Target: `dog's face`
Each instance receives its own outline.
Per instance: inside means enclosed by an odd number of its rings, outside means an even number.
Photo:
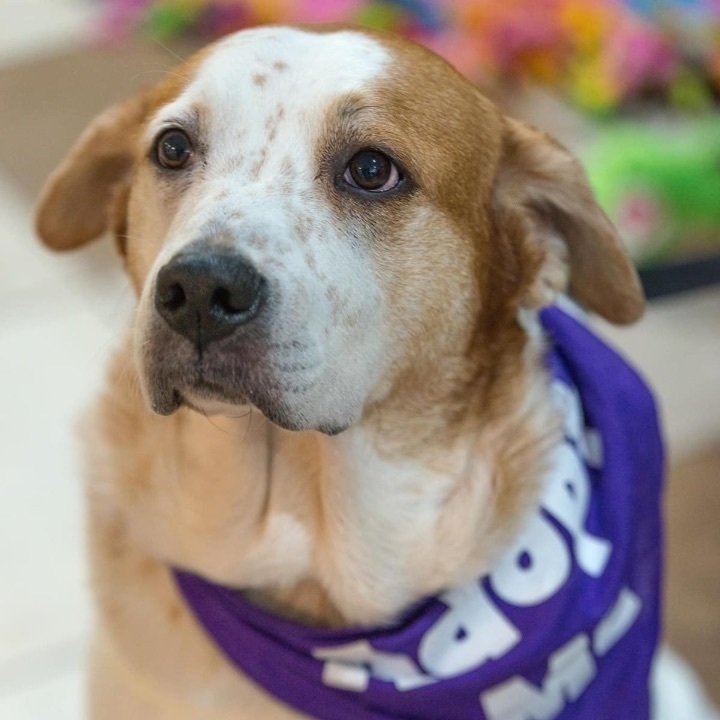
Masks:
[[[594,309],[616,321],[632,320],[643,308],[636,277],[609,223],[594,203],[581,171],[565,150],[536,131],[509,120],[439,58],[409,42],[352,30],[324,32],[273,27],[240,32],[210,47],[156,88],[103,114],[91,126],[48,183],[38,211],[38,231],[50,247],[74,247],[113,227],[139,298],[133,343],[143,390],[153,410],[167,415],[183,404],[208,412],[238,413],[238,406],[251,403],[283,428],[339,432],[403,387],[464,373],[470,355],[483,352],[484,334],[499,323],[514,323],[520,308],[542,306],[564,289],[569,265],[574,293]]]

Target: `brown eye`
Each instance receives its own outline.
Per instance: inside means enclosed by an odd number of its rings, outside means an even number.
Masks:
[[[166,132],[161,135],[156,144],[156,152],[157,162],[163,167],[168,169],[177,170],[185,167],[192,155],[193,148],[189,137],[182,131],[173,129]]]
[[[400,181],[400,174],[394,163],[383,153],[373,150],[362,150],[353,156],[348,164],[343,177],[352,186],[371,192],[385,192],[397,186]]]

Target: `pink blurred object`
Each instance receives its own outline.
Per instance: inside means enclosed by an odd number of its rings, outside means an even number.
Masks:
[[[676,71],[679,60],[678,54],[668,39],[660,35],[644,24],[629,22],[618,28],[617,32],[609,37],[606,52],[612,64],[612,72],[616,77],[621,78],[626,94],[648,85],[660,87],[670,82]]]
[[[359,4],[356,0],[315,0],[312,2],[299,2],[293,3],[294,7],[290,12],[290,19],[295,22],[311,23],[330,22],[337,22],[339,19],[351,17],[356,10]]]
[[[108,11],[102,16],[98,31],[100,38],[114,43],[122,42],[135,26],[142,24],[146,11],[154,0],[112,0],[108,3]]]

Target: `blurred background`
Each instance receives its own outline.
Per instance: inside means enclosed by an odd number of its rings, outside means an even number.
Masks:
[[[76,419],[100,386],[107,357],[126,327],[133,300],[110,243],[99,242],[71,255],[54,256],[40,248],[32,232],[32,205],[42,183],[90,119],[105,106],[156,80],[209,39],[253,23],[340,20],[394,30],[418,39],[444,55],[512,113],[550,131],[582,157],[603,206],[619,226],[639,266],[651,304],[644,320],[636,327],[620,330],[597,324],[646,374],[659,396],[671,454],[667,506],[669,550],[666,584],[666,624],[669,640],[699,672],[713,698],[720,703],[720,265],[720,0],[383,0],[0,0],[0,398],[0,695],[0,719],[81,719],[84,652],[92,621],[84,559],[81,471],[75,436]]]

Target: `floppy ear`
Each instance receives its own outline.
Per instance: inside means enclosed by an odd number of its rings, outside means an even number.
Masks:
[[[68,250],[87,243],[102,234],[109,227],[114,198],[128,179],[136,158],[138,133],[149,110],[146,92],[113,106],[98,116],[84,132],[57,169],[49,176],[41,193],[36,210],[35,224],[37,233],[47,246],[56,250]]]
[[[496,181],[494,202],[498,228],[513,235],[513,241],[521,243],[525,262],[530,264],[530,283],[521,301],[528,306],[538,307],[551,303],[556,295],[568,289],[581,303],[610,321],[621,325],[640,318],[644,308],[644,297],[636,271],[613,225],[598,205],[580,164],[565,148],[545,134],[516,120],[507,119],[500,169]]]

